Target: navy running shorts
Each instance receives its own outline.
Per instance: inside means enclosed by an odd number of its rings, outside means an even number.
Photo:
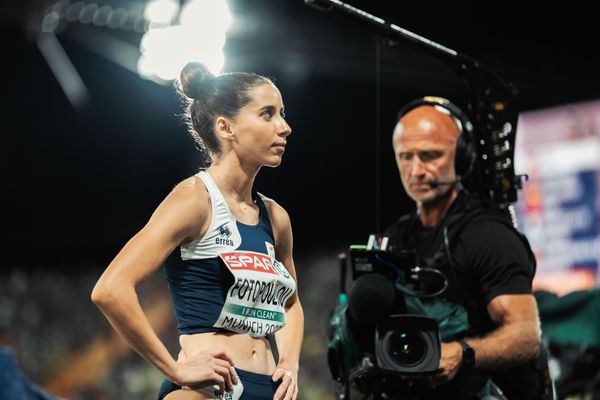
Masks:
[[[199,388],[192,389],[211,397],[211,399],[228,400],[272,400],[276,390],[280,383],[279,381],[273,382],[271,375],[261,374],[235,368],[238,378],[238,382],[234,387],[234,391],[222,393],[212,385],[203,388]],[[181,388],[180,386],[166,379],[165,378],[159,390],[158,400],[161,400],[170,393]]]

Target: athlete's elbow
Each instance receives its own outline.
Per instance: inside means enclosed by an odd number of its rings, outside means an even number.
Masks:
[[[95,304],[100,307],[100,304],[104,303],[106,298],[106,295],[103,289],[97,285],[93,288],[93,289],[91,293],[91,301]]]
[[[102,309],[106,307],[114,301],[114,292],[109,286],[105,284],[100,280],[96,284],[91,293],[91,301],[97,306]]]

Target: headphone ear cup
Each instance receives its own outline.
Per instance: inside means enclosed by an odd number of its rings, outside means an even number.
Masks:
[[[468,132],[462,132],[458,138],[456,146],[455,157],[455,172],[457,176],[464,177],[469,174],[474,166],[476,159],[476,151],[474,145],[470,139]]]

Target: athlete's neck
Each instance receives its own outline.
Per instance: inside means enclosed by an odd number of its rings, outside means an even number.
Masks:
[[[236,202],[245,202],[249,204],[253,203],[252,194],[252,190],[255,178],[258,172],[259,168],[244,167],[237,158],[223,156],[217,158],[207,170],[211,175],[224,195]]]

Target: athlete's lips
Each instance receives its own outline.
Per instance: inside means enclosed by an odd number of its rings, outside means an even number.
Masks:
[[[286,142],[280,142],[282,143],[277,143],[273,144],[272,148],[273,147],[280,148],[284,150],[285,150],[286,144]]]

